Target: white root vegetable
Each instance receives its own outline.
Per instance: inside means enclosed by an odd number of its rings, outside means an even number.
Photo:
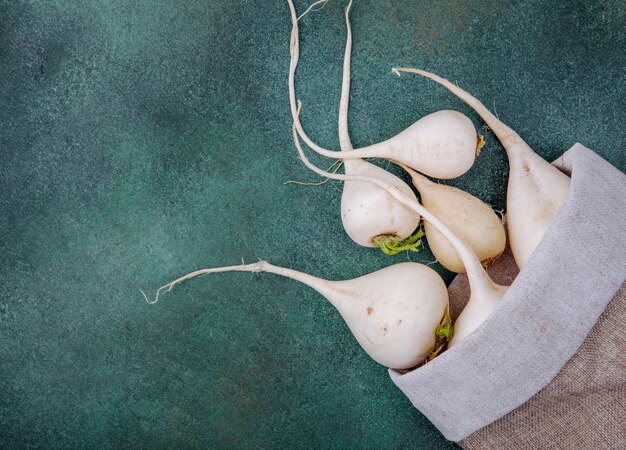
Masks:
[[[397,135],[385,141],[358,150],[350,157],[379,157],[398,161],[426,175],[441,179],[448,179],[455,178],[467,172],[473,165],[479,145],[481,141],[471,120],[461,112],[450,110],[441,110],[425,116]],[[318,152],[325,156],[334,156],[326,152]]]
[[[341,213],[342,223],[347,234],[356,243],[365,247],[379,247],[387,253],[393,253],[398,249],[402,248],[405,241],[419,226],[420,216],[396,201],[376,185],[355,181],[345,182],[341,200]],[[343,155],[353,150],[348,131],[348,112],[350,81],[350,58],[352,43],[351,30],[349,20],[350,2],[345,11],[347,33],[338,126],[340,143]],[[383,169],[364,160],[346,158],[344,162],[345,173],[376,177],[392,185],[408,196],[417,199],[409,186],[399,178]],[[292,21],[291,44],[291,58],[289,76],[289,89],[292,112],[296,114],[295,85],[294,79],[299,56],[298,18],[292,2],[288,1]]]
[[[375,178],[356,175],[344,175],[326,172],[311,163],[306,156],[300,144],[295,122],[294,121],[293,132],[294,143],[304,164],[315,173],[333,179],[344,181],[359,181],[368,182],[379,186],[401,203],[419,213],[425,221],[429,222],[452,244],[459,255],[465,267],[471,291],[470,298],[467,305],[457,319],[454,325],[454,334],[447,346],[454,346],[481,325],[507,291],[508,287],[499,285],[493,282],[472,250],[445,224],[439,218],[417,201],[407,197],[393,186]],[[296,112],[296,118],[299,113],[299,107]]]
[[[516,263],[520,269],[526,264],[566,199],[570,185],[570,178],[538,155],[522,140],[520,136],[497,118],[477,99],[463,89],[436,75],[422,70],[407,68],[395,68],[393,72],[411,72],[429,78],[442,85],[470,106],[479,114],[500,140],[507,153],[510,167],[510,172],[507,191],[507,224],[510,244]]]
[[[403,167],[411,176],[414,184],[420,194],[421,203],[450,228],[476,255],[483,264],[487,264],[501,255],[505,248],[506,242],[506,234],[501,220],[491,207],[469,193],[451,186],[435,183],[404,165]],[[461,273],[465,272],[464,264],[454,247],[430,222],[426,222],[424,228],[430,249],[439,262],[450,271]]]
[[[478,148],[482,143],[471,120],[460,112],[447,110],[436,112],[424,117],[397,135],[385,141],[346,153],[329,150],[321,147],[311,140],[304,130],[296,114],[295,75],[299,55],[298,20],[292,0],[288,0],[292,21],[292,30],[290,47],[291,57],[289,84],[291,109],[298,133],[305,143],[312,149],[323,156],[347,160],[361,158],[382,158],[395,160],[429,176],[442,179],[455,178],[467,172],[474,162]],[[342,105],[347,109],[349,82],[349,64],[351,33],[348,18],[350,4],[346,11],[348,38],[344,60],[344,74],[342,90]],[[346,125],[344,136],[340,141],[349,142]]]
[[[444,282],[436,272],[425,265],[409,262],[397,264],[355,279],[339,281],[330,281],[287,268],[276,266],[264,261],[252,264],[197,270],[159,288],[155,300],[148,302],[155,303],[163,290],[169,290],[183,281],[202,275],[233,271],[267,272],[287,277],[305,284],[314,289],[328,300],[339,312],[361,346],[371,358],[384,366],[399,369],[414,367],[428,357],[438,343],[436,333],[448,308],[448,293]]]
[[[393,252],[395,248],[401,248],[403,244],[418,227],[420,219],[419,215],[398,202],[378,186],[358,181],[349,181],[344,185],[341,201],[341,215],[343,227],[350,238],[356,243],[365,247],[379,247],[384,250],[389,248],[388,252]],[[383,180],[396,188],[408,197],[417,200],[415,194],[407,184],[393,174],[375,165],[363,160],[344,160],[345,173],[373,177]]]

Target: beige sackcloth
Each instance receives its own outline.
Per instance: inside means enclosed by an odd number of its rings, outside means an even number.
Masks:
[[[570,193],[550,228],[524,268],[519,274],[510,253],[504,255],[488,270],[494,281],[511,287],[496,309],[478,329],[464,340],[432,361],[412,371],[389,371],[392,380],[421,412],[428,417],[447,438],[468,449],[626,449],[626,266],[626,176],[590,150],[577,143],[553,163],[572,178]],[[469,289],[465,275],[458,275],[449,288],[452,316],[457,316],[469,298]]]

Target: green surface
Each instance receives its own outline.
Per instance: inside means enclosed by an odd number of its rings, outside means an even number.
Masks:
[[[234,273],[197,279],[182,285],[151,307],[142,299],[139,288],[149,291],[195,268],[255,261],[257,257],[331,279],[352,278],[405,259],[432,261],[430,253],[390,256],[356,246],[343,233],[339,216],[340,184],[307,187],[283,184],[287,179],[316,180],[299,162],[291,142],[287,92],[289,20],[286,2],[181,1],[0,1],[0,448],[253,448],[453,448],[393,385],[384,369],[365,356],[333,308],[311,289],[277,276]],[[466,112],[480,128],[483,122],[442,88],[413,76],[394,77],[388,73],[393,65],[419,66],[451,78],[480,98],[548,160],[555,157],[579,140],[625,171],[626,9],[620,1],[521,2],[444,0],[376,2],[356,1],[353,10],[354,47],[350,128],[355,147],[388,138],[427,113],[450,107]],[[302,49],[297,93],[304,103],[302,123],[320,144],[337,149],[336,122],[344,32],[341,1],[334,1],[301,22]],[[488,131],[486,147],[469,174],[452,181],[502,210],[507,172],[505,154]]]

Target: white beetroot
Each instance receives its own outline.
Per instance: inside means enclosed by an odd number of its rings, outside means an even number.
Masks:
[[[425,221],[430,222],[454,247],[462,261],[466,271],[471,292],[470,298],[467,305],[457,319],[454,325],[454,334],[448,345],[450,347],[457,344],[481,325],[507,291],[508,287],[499,285],[493,282],[472,250],[445,224],[439,218],[417,201],[405,196],[395,187],[375,178],[355,175],[345,175],[327,172],[312,164],[306,156],[300,144],[295,122],[294,121],[293,132],[294,143],[303,162],[309,169],[318,174],[333,179],[343,181],[362,181],[374,184],[382,188],[399,202],[412,209],[422,216]],[[296,112],[296,118],[299,113],[299,107]]]
[[[376,185],[353,181],[344,184],[341,201],[341,218],[345,231],[354,242],[365,247],[393,248],[395,243],[405,241],[419,226],[420,216],[396,201]],[[343,155],[353,151],[348,132],[348,114],[350,79],[350,58],[352,43],[351,30],[349,20],[350,3],[346,9],[345,14],[347,33],[338,124],[339,139]],[[363,175],[379,178],[394,186],[406,195],[415,199],[415,195],[409,186],[398,177],[375,165],[361,159],[345,158],[344,169],[346,174]],[[291,110],[296,121],[295,73],[299,57],[299,49],[298,18],[292,2],[288,1],[291,15],[292,27],[290,46],[291,56],[289,75],[289,89]],[[307,136],[307,141],[313,143]]]
[[[283,276],[303,283],[314,289],[328,300],[339,312],[361,346],[371,358],[384,366],[399,369],[414,367],[427,358],[437,345],[436,332],[447,310],[448,304],[447,289],[443,281],[435,271],[424,265],[410,262],[396,264],[355,279],[338,281],[330,281],[291,269],[273,265],[265,261],[252,264],[197,270],[158,289],[156,299],[148,302],[155,303],[163,290],[170,290],[179,283],[192,278],[209,274],[234,271],[267,272]]]
[[[510,246],[516,262],[520,269],[525,265],[541,240],[567,197],[570,185],[570,178],[538,155],[522,140],[520,136],[491,113],[478,99],[449,81],[434,74],[422,70],[409,68],[393,68],[394,73],[407,72],[414,73],[431,79],[445,87],[475,110],[498,137],[506,151],[509,162],[510,170],[507,192],[507,224]]]
[[[421,203],[451,229],[476,255],[483,264],[487,264],[501,255],[505,248],[506,242],[506,234],[501,220],[491,207],[473,195],[454,187],[436,183],[407,167],[402,167],[411,175],[413,183],[420,194]],[[429,246],[438,262],[451,271],[458,273],[466,272],[463,263],[454,247],[443,235],[440,231],[429,222],[425,222],[424,229]]]
[[[387,239],[405,240],[419,226],[420,216],[413,211],[398,203],[385,192],[375,185],[354,181],[344,183],[341,202],[341,215],[344,228],[351,239],[359,245],[367,247],[378,247]],[[352,0],[345,9],[346,35],[342,80],[342,86],[338,118],[338,128],[339,140],[342,153],[354,151],[348,131],[348,116],[350,81],[350,58],[352,46],[352,36],[349,18]],[[416,199],[415,195],[409,186],[399,178],[387,171],[362,159],[348,159],[343,160],[345,173],[375,177],[393,185],[407,196]]]
[[[377,186],[357,181],[348,181],[343,189],[341,203],[341,213],[342,223],[347,234],[356,243],[365,247],[384,247],[386,243],[390,243],[392,247],[399,246],[415,231],[419,224],[420,216],[395,200]],[[345,173],[378,178],[382,180],[396,188],[408,197],[417,200],[415,194],[407,184],[391,173],[375,165],[363,160],[344,160]]]
[[[292,22],[292,31],[290,44],[291,58],[289,81],[290,101],[292,113],[299,135],[308,146],[316,152],[327,157],[344,159],[371,158],[383,158],[398,161],[426,175],[442,179],[456,178],[469,170],[473,164],[481,141],[471,120],[460,112],[448,110],[439,111],[424,117],[397,135],[385,141],[362,148],[352,150],[348,153],[329,150],[321,147],[309,138],[296,115],[295,74],[299,56],[298,20],[292,0],[288,0]],[[347,111],[349,82],[351,33],[348,17],[350,3],[346,11],[348,39],[344,60],[344,72],[340,110]],[[340,130],[340,142],[349,142],[346,123],[345,133]],[[348,148],[345,144],[341,149]]]

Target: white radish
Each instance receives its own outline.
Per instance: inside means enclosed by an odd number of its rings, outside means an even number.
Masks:
[[[461,112],[450,110],[441,110],[425,116],[397,135],[387,140],[355,151],[350,157],[379,157],[398,161],[420,172],[439,179],[448,179],[455,178],[467,172],[473,164],[481,141],[471,120]],[[321,155],[338,157],[339,155],[320,151]]]
[[[290,104],[298,133],[308,146],[323,156],[347,160],[361,158],[382,158],[395,160],[429,176],[444,179],[455,178],[467,172],[472,165],[482,142],[471,120],[460,112],[448,110],[439,111],[424,117],[397,135],[385,141],[346,153],[329,150],[321,147],[312,141],[305,132],[296,114],[295,73],[299,56],[298,20],[292,0],[288,0],[292,21],[292,30],[290,47],[291,57],[289,80]],[[344,73],[342,91],[342,107],[347,111],[350,70],[349,60],[351,47],[351,32],[348,17],[351,2],[346,9],[346,18],[348,38],[344,60]],[[339,140],[348,143],[346,122],[345,130],[339,132],[345,136]]]
[[[388,246],[392,253],[394,248],[401,247],[419,225],[420,216],[412,210],[399,203],[385,191],[374,185],[357,181],[348,181],[344,187],[341,200],[341,215],[343,227],[350,238],[356,243],[365,247],[380,247],[384,251]],[[415,194],[409,186],[395,175],[375,165],[363,160],[344,160],[345,173],[377,178],[382,180],[396,188],[408,197],[416,200]]]
[[[393,254],[399,249],[412,247],[404,245],[419,225],[420,216],[410,209],[400,204],[376,185],[356,181],[345,183],[341,200],[341,218],[345,231],[352,240],[361,246],[381,248],[384,252]],[[349,19],[350,3],[345,12],[347,31],[341,98],[339,108],[338,130],[342,154],[353,150],[349,137],[347,120],[348,112],[350,80],[350,57],[352,41]],[[406,195],[416,199],[415,195],[409,186],[399,178],[383,169],[362,159],[348,159],[343,160],[345,173],[369,176],[381,179],[397,188]],[[289,77],[290,102],[294,116],[296,111],[294,78],[299,56],[298,20],[303,16],[297,17],[293,3],[289,1],[292,24],[291,43],[291,57]]]
[[[387,367],[399,369],[411,368],[424,361],[437,346],[437,332],[448,306],[448,295],[445,283],[435,271],[424,265],[411,262],[396,264],[355,279],[339,281],[330,281],[291,269],[273,265],[265,261],[252,264],[197,270],[159,288],[154,301],[146,300],[151,303],[157,302],[161,291],[170,290],[176,285],[186,280],[207,274],[234,271],[267,272],[287,277],[305,284],[314,289],[328,300],[339,312],[361,346],[372,359]]]
[[[491,207],[476,197],[464,191],[451,186],[435,183],[407,167],[403,166],[411,176],[414,184],[420,194],[421,203],[451,229],[476,255],[483,264],[487,264],[501,255],[505,249],[506,241],[506,234],[501,220]],[[462,260],[452,244],[430,222],[426,222],[424,228],[430,249],[439,262],[450,271],[461,273],[466,272]]]
[[[393,72],[412,72],[431,79],[445,87],[474,109],[498,137],[507,153],[510,169],[507,193],[507,223],[510,246],[516,262],[520,269],[525,265],[541,240],[567,197],[570,185],[570,178],[538,155],[522,140],[520,136],[497,118],[477,99],[467,92],[447,80],[428,72],[416,69],[404,68],[395,68]]]
[[[429,222],[452,244],[459,255],[465,267],[471,291],[470,298],[467,305],[457,319],[454,325],[454,334],[448,345],[452,346],[459,342],[481,325],[507,291],[508,287],[499,285],[493,282],[472,250],[444,223],[434,214],[418,202],[406,196],[393,186],[375,178],[356,175],[343,175],[324,171],[311,163],[306,156],[300,144],[295,122],[294,121],[293,132],[294,143],[304,164],[317,174],[333,179],[344,181],[362,181],[371,183],[379,186],[401,203],[419,213],[425,221]],[[296,118],[299,113],[299,107],[296,112]]]

